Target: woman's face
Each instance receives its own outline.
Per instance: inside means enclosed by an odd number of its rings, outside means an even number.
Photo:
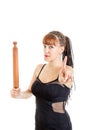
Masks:
[[[59,59],[57,58],[60,58],[64,50],[64,47],[60,46],[60,44],[58,42],[54,45],[49,45],[43,44],[44,48],[44,60],[49,62],[54,61]]]

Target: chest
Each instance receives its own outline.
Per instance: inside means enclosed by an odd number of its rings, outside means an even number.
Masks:
[[[45,69],[43,70],[42,71],[39,76],[39,79],[44,83],[50,82],[58,78],[59,73],[58,69],[52,69],[54,70],[48,69],[49,70]]]
[[[48,100],[52,101],[58,99],[62,98],[62,99],[66,100],[68,97],[69,93],[69,89],[65,87],[63,87],[59,84],[54,82],[55,81],[47,83],[43,83],[39,80],[36,80],[32,87],[32,91],[35,96],[38,97]]]

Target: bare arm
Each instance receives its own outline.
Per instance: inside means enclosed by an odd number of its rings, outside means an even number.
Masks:
[[[11,91],[11,95],[13,98],[22,99],[26,99],[32,96],[32,90],[31,92],[32,86],[32,85],[36,79],[41,67],[42,67],[42,64],[39,65],[38,64],[34,72],[31,80],[28,88],[26,91],[21,91],[20,88],[16,89],[13,88]]]

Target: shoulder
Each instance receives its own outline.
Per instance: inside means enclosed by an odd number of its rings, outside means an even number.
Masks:
[[[44,64],[39,64],[36,66],[35,73],[36,77],[37,77],[40,71]]]
[[[43,66],[45,64],[39,64],[36,66],[36,70],[40,70]]]

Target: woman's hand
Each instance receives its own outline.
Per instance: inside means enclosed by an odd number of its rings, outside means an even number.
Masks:
[[[20,96],[21,92],[20,88],[13,88],[11,91],[11,96],[14,98],[18,98]]]
[[[67,61],[67,56],[65,56],[63,63],[62,69],[60,70],[59,77],[59,82],[62,84],[64,84],[68,86],[69,87],[71,87],[73,80],[73,68],[70,66],[66,65]]]

